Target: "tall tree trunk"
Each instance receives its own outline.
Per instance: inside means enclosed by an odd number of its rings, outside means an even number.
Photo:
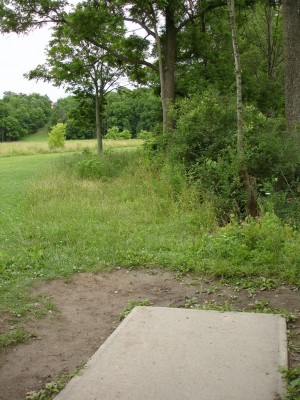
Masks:
[[[162,104],[166,106],[165,120],[165,124],[166,130],[172,130],[174,126],[174,121],[170,114],[170,106],[174,103],[175,97],[175,75],[176,41],[176,36],[175,15],[174,8],[170,5],[166,7],[166,16],[165,14],[166,22],[166,37],[164,45],[164,58],[163,81],[164,91],[162,100]]]
[[[160,38],[157,27],[157,23],[155,14],[153,8],[153,22],[155,37],[156,44],[158,56],[159,69],[160,85],[161,92],[160,93],[162,106],[163,120],[163,133],[166,133],[167,129],[167,104],[165,92],[165,91],[164,68],[162,50],[162,46]]]
[[[102,105],[98,87],[96,84],[95,108],[95,116],[96,128],[97,148],[97,155],[101,155],[103,148],[102,136],[102,132],[101,113],[102,115],[101,109]]]
[[[243,133],[243,126],[242,93],[242,76],[239,51],[237,30],[235,16],[235,5],[234,0],[227,0],[228,9],[229,13],[229,17],[232,34],[232,40],[235,65],[236,84],[237,90],[237,152],[240,168],[240,174],[245,190],[247,198],[247,206],[249,214],[254,217],[258,215],[258,206],[256,194],[254,185],[254,181],[251,181],[245,161],[244,156]]]
[[[273,9],[271,4],[267,3],[265,7],[265,14],[267,26],[267,33],[266,31],[267,39],[267,50],[268,70],[268,76],[271,80],[273,77],[273,31],[272,27],[273,21]]]
[[[283,0],[283,11],[284,33],[284,45],[285,67],[285,101],[286,121],[289,129],[292,130],[296,125],[300,125],[300,4],[299,0]]]

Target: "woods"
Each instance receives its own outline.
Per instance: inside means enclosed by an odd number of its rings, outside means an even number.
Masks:
[[[0,101],[0,142],[17,140],[31,133],[34,133],[39,128],[43,127],[48,121],[51,113],[51,100],[46,96],[42,96],[38,94],[26,95],[7,92]]]

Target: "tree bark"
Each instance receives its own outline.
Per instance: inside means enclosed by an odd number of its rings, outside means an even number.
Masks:
[[[285,67],[285,102],[286,122],[289,130],[292,130],[295,126],[300,125],[300,4],[299,0],[283,0],[283,12],[284,34],[284,45]]]
[[[164,69],[162,50],[162,46],[160,38],[157,27],[157,23],[155,14],[153,9],[152,8],[153,16],[153,22],[155,37],[156,44],[158,56],[159,69],[160,85],[160,95],[162,107],[163,119],[163,133],[166,133],[167,129],[167,105],[165,93]]]
[[[235,5],[234,0],[227,0],[232,37],[232,41],[235,65],[237,104],[237,154],[240,167],[240,175],[244,186],[247,199],[247,208],[250,215],[254,217],[258,216],[258,204],[255,189],[254,180],[251,181],[248,171],[244,156],[243,133],[243,112],[242,105],[243,107],[242,98],[242,75],[238,42],[237,30],[235,16]]]
[[[166,106],[165,115],[165,120],[164,122],[166,131],[174,129],[174,121],[170,114],[170,109],[175,100],[175,74],[176,52],[176,37],[177,35],[175,23],[175,12],[171,5],[167,6],[165,11],[166,27],[166,39],[164,45],[164,61],[163,78],[162,76],[163,81],[164,91],[162,100],[162,104]]]
[[[98,87],[96,85],[95,105],[95,114],[96,128],[97,148],[97,154],[100,156],[103,150],[102,132],[101,113],[101,100]]]

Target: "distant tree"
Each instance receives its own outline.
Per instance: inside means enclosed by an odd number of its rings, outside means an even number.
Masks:
[[[27,75],[29,79],[41,79],[54,82],[57,86],[64,85],[68,91],[72,92],[80,96],[89,97],[93,99],[95,106],[95,120],[98,154],[101,154],[103,146],[102,142],[103,130],[103,122],[104,102],[105,94],[115,88],[118,84],[118,79],[123,75],[123,70],[111,61],[106,52],[84,40],[79,40],[74,36],[73,31],[69,29],[68,25],[63,25],[55,28],[47,50],[47,62],[33,70]]]
[[[0,129],[2,141],[12,141],[17,140],[25,135],[26,132],[18,120],[18,119],[11,115],[10,115],[0,120]]]
[[[50,149],[59,148],[63,148],[65,144],[66,132],[66,125],[62,123],[59,123],[53,127],[52,128],[49,133],[48,138],[48,142]]]
[[[10,140],[17,140],[30,133],[34,133],[39,128],[45,125],[48,121],[51,110],[51,100],[46,96],[42,96],[38,94],[32,94],[28,95],[22,94],[18,94],[11,92],[5,92],[2,100],[0,100],[0,111],[1,141]]]

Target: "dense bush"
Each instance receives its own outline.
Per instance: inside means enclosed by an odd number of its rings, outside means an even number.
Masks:
[[[299,233],[295,232],[293,228],[281,222],[279,218],[273,213],[265,213],[261,218],[257,220],[250,218],[242,223],[233,220],[231,223],[220,229],[213,235],[208,235],[203,238],[203,246],[201,253],[203,260],[210,259],[210,266],[206,266],[216,272],[218,269],[219,274],[225,276],[245,276],[262,274],[265,276],[288,276],[291,281],[295,283],[299,281],[300,254],[298,250],[300,244],[299,239]]]
[[[153,139],[155,136],[156,135],[152,132],[147,131],[145,130],[141,130],[137,135],[137,139],[146,140]]]
[[[105,137],[107,139],[120,140],[124,140],[131,139],[131,134],[129,130],[125,130],[120,132],[118,127],[116,126],[111,127],[113,128],[108,129],[108,131]]]
[[[161,151],[165,151],[174,163],[184,163],[188,175],[198,186],[200,193],[210,193],[218,212],[219,218],[223,221],[228,221],[230,214],[244,213],[246,200],[243,186],[240,181],[236,149],[236,120],[235,99],[228,96],[224,97],[215,90],[208,90],[202,94],[180,101],[175,111],[176,127],[170,138],[159,139],[154,146]],[[299,145],[299,135],[294,136],[286,133],[281,119],[267,118],[252,105],[244,105],[244,137],[245,159],[251,178],[256,184],[258,195],[262,198],[270,198],[270,194],[292,189],[297,198],[299,194],[297,190],[300,174],[300,156],[298,151]]]

